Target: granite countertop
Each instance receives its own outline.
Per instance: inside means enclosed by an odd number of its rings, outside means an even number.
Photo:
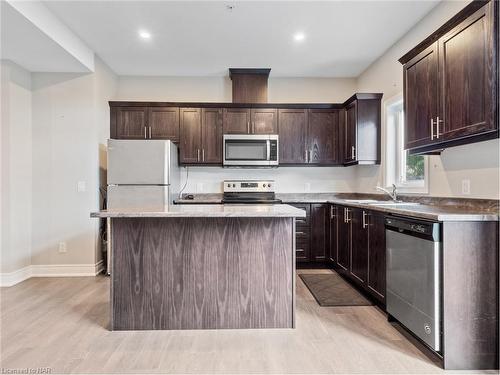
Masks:
[[[380,201],[386,201],[388,197],[382,194],[338,193],[284,193],[280,194],[276,194],[276,198],[281,199],[285,204],[304,203],[330,203],[371,210],[391,214],[437,221],[499,221],[499,205],[498,200],[452,198],[418,196],[402,195],[401,199],[405,201],[419,203],[418,205],[396,206],[376,206],[371,204],[351,202],[348,200],[357,199],[372,199]],[[194,196],[194,200],[181,199],[176,201],[176,203],[183,204],[221,204],[222,194],[200,194]]]
[[[90,216],[96,218],[126,218],[149,217],[240,217],[279,217],[284,218],[303,217],[307,216],[304,211],[286,204],[267,205],[234,204],[228,205],[198,204],[191,204],[189,205],[173,205],[167,206],[162,209],[155,208],[149,209],[116,209],[104,210],[97,212],[92,212]]]

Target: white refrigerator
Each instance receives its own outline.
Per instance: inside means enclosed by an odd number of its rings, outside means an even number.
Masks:
[[[107,204],[108,209],[142,209],[147,211],[156,210],[162,210],[178,198],[180,185],[180,169],[178,165],[178,147],[169,140],[118,140],[108,139]]]

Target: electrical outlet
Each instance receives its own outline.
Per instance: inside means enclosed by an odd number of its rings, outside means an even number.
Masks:
[[[470,187],[470,181],[469,179],[465,179],[463,180],[462,181],[462,194],[466,195],[470,195],[471,194]]]
[[[66,253],[67,251],[66,242],[59,242],[58,252],[61,253]]]
[[[85,192],[86,190],[86,182],[84,181],[78,181],[77,186],[77,192]]]
[[[305,182],[304,187],[305,192],[310,192],[311,188],[311,184],[310,183],[306,183]]]
[[[197,183],[196,187],[197,193],[199,193],[203,192],[204,188],[204,183]]]

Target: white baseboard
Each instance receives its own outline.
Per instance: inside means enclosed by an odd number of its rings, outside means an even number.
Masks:
[[[94,264],[67,264],[45,265],[33,265],[8,273],[4,273],[0,274],[0,287],[7,287],[12,286],[32,277],[65,277],[88,276],[96,276],[105,268],[102,260]]]

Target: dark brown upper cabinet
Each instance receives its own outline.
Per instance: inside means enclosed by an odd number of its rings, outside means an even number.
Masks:
[[[180,163],[185,164],[195,164],[202,161],[202,122],[201,113],[203,111],[199,108],[180,108]]]
[[[405,148],[410,149],[438,141],[438,137],[434,132],[434,121],[438,119],[439,98],[438,81],[438,44],[437,41],[409,61],[403,68],[404,74],[403,78],[404,96],[404,110],[406,127],[405,138]]]
[[[224,134],[278,134],[278,127],[277,110],[269,108],[259,108],[255,109],[239,108],[224,109],[224,115],[223,126]]]
[[[167,139],[175,142],[179,142],[179,108],[175,107],[150,107],[148,113],[148,135],[150,139]]]
[[[339,124],[339,112],[330,110],[310,109],[308,115],[307,154],[307,162],[311,164],[325,164],[329,165],[338,163]]]
[[[343,142],[344,146],[343,159],[344,165],[363,164],[380,164],[381,154],[381,102],[382,94],[379,93],[371,94],[360,93],[354,95],[345,102],[345,116],[343,136],[344,136]]]
[[[223,112],[223,134],[250,134],[250,121],[251,123],[250,109],[244,108],[226,108]]]
[[[223,110],[216,108],[202,108],[202,162],[205,164],[222,164],[222,154],[223,150],[222,139],[223,141],[222,126]]]
[[[129,107],[111,107],[111,138],[120,139],[168,139],[178,143],[179,137],[179,108],[175,107],[150,107],[133,106]]]
[[[279,127],[279,161],[280,165],[292,164],[303,164],[307,162],[306,147],[307,125],[307,109],[280,109],[278,115]]]
[[[214,108],[180,108],[180,163],[185,164],[222,164],[222,109]]]
[[[445,148],[498,137],[498,49],[499,37],[497,12],[499,4],[497,1],[477,1],[471,3],[421,43],[399,60],[404,66],[404,84],[406,148],[413,154],[437,153]]]
[[[278,134],[278,114],[276,109],[266,108],[262,108],[258,109],[251,109],[251,134]]]
[[[148,133],[146,126],[147,123],[148,107],[118,107],[111,109],[111,138],[120,139],[147,139]]]

